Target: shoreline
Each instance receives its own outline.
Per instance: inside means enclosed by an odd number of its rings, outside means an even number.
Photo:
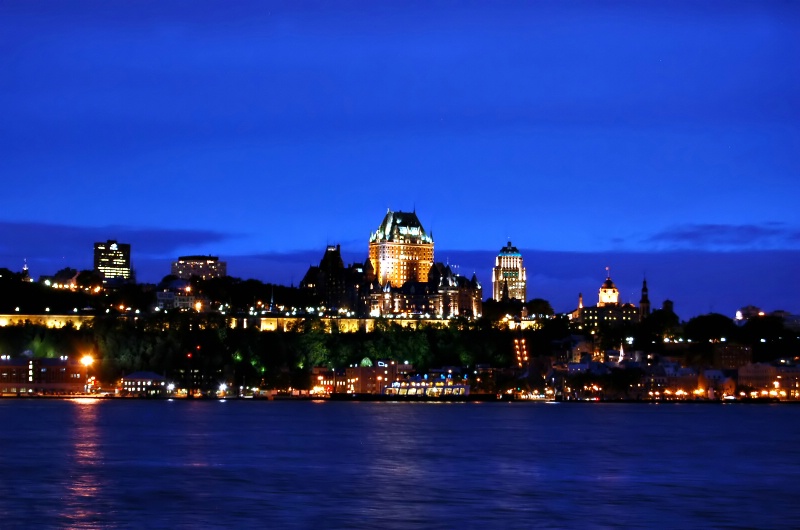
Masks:
[[[335,394],[323,397],[309,396],[239,397],[241,396],[191,398],[167,396],[152,397],[138,396],[106,396],[86,394],[72,394],[68,395],[0,395],[0,401],[27,400],[84,400],[88,399],[100,401],[159,401],[182,402],[241,401],[266,402],[279,401],[379,402],[392,403],[487,403],[576,404],[626,404],[659,405],[688,404],[695,405],[718,405],[741,404],[745,405],[800,404],[799,400],[782,400],[771,398],[753,398],[730,400],[646,400],[628,399],[606,400],[565,400],[519,399],[510,396],[489,394],[473,394],[456,398],[448,397],[409,397],[363,394]]]

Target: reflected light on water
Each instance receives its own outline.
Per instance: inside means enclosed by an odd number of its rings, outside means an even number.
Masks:
[[[98,424],[99,404],[101,400],[96,398],[76,398],[69,401],[75,404],[75,419],[71,435],[72,445],[72,455],[73,470],[66,485],[67,494],[64,499],[68,514],[73,523],[81,526],[90,525],[101,520],[102,503],[97,502],[100,489],[100,478],[95,469],[104,462],[98,443],[99,433]]]

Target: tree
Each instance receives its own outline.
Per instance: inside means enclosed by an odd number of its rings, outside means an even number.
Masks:
[[[551,305],[547,300],[539,298],[533,298],[525,304],[529,316],[537,319],[553,317],[555,313]]]
[[[99,272],[92,270],[82,270],[78,275],[76,281],[77,286],[82,289],[92,291],[98,288],[102,289],[103,277]]]
[[[715,313],[708,314],[695,317],[689,320],[684,327],[684,333],[686,337],[694,342],[707,343],[711,341],[719,341],[723,339],[729,340],[737,335],[737,328],[733,320],[721,314]]]
[[[67,283],[78,276],[78,270],[67,267],[56,272],[54,276],[54,280],[58,283]]]

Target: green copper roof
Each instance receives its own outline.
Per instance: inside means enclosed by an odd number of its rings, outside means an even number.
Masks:
[[[419,220],[415,212],[393,212],[389,210],[384,218],[377,231],[373,232],[370,237],[370,242],[386,241],[391,242],[398,241],[413,243],[433,243],[432,238],[426,233]]]
[[[507,246],[502,248],[499,253],[499,256],[510,256],[521,257],[521,253],[519,251],[516,247],[512,246],[511,242],[509,241]]]

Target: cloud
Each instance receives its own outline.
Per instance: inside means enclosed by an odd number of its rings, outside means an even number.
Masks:
[[[596,304],[599,289],[605,277],[607,265],[623,301],[638,304],[641,294],[642,279],[647,278],[651,302],[656,309],[667,299],[672,300],[679,315],[684,319],[712,311],[733,315],[736,309],[752,304],[769,311],[778,309],[799,312],[800,285],[795,278],[800,266],[800,250],[764,250],[712,251],[691,249],[644,252],[618,251],[596,252],[565,252],[545,251],[521,248],[528,280],[527,297],[548,299],[557,311],[569,311],[576,306],[578,293],[582,293],[586,304]],[[491,271],[497,251],[449,251],[436,249],[436,260],[459,265],[460,274],[471,276],[474,270],[484,287],[484,299],[491,296]]]
[[[699,250],[677,250],[649,252],[612,251],[604,252],[558,252],[521,248],[528,279],[528,298],[545,298],[560,312],[575,309],[578,293],[582,293],[586,304],[596,304],[598,291],[605,278],[607,265],[623,301],[638,304],[641,294],[642,280],[647,278],[652,306],[657,309],[668,299],[673,301],[679,315],[685,319],[712,311],[733,315],[736,309],[751,304],[767,310],[784,309],[794,312],[799,310],[800,286],[795,280],[796,271],[800,269],[800,250],[753,250],[718,252]],[[246,278],[255,278],[286,285],[299,283],[310,265],[317,265],[325,249],[314,249],[229,257],[228,271],[231,275]],[[484,289],[484,298],[491,297],[491,271],[497,254],[497,250],[452,250],[436,248],[435,261],[448,263],[458,273],[467,277],[476,274]],[[365,260],[366,252],[346,252],[342,250],[344,265]]]
[[[734,250],[794,249],[800,241],[800,229],[792,228],[784,223],[772,222],[771,223],[734,225],[716,224],[694,224],[678,225],[655,234],[645,239],[644,243],[653,244],[660,248],[675,249]]]
[[[66,261],[86,263],[92,260],[94,243],[111,239],[130,244],[138,257],[175,256],[182,248],[188,248],[235,239],[238,235],[206,230],[180,229],[143,228],[115,225],[100,227],[89,227],[55,224],[0,221],[0,258],[19,260],[26,258],[34,260],[58,256]]]

